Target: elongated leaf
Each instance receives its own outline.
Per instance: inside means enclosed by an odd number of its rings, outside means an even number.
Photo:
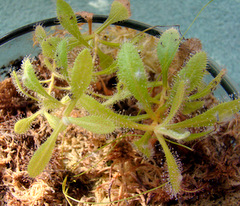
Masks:
[[[35,34],[34,32],[35,37],[39,44],[40,43],[41,45],[41,43],[46,37],[47,36],[45,31],[43,27],[40,25],[38,25],[35,30]]]
[[[109,67],[111,64],[112,66],[113,60],[113,59],[110,55],[104,54],[98,47],[97,53],[99,57],[100,63],[100,65],[101,69],[105,69]]]
[[[109,16],[108,19],[94,32],[98,34],[99,33],[103,30],[108,26],[116,22],[121,21],[128,19],[131,15],[130,10],[130,2],[127,0],[115,0],[112,4]]]
[[[183,128],[188,127],[194,127],[211,126],[215,123],[219,121],[221,122],[222,121],[226,120],[231,117],[236,113],[240,111],[240,100],[238,99],[230,102],[226,102],[218,105],[210,109],[204,113],[199,115],[195,117],[178,123],[167,125],[166,124],[166,128],[171,129]]]
[[[136,123],[123,117],[123,115],[120,115],[115,113],[111,110],[107,108],[100,103],[92,97],[91,97],[87,95],[83,94],[79,100],[76,106],[79,108],[83,108],[82,107],[87,110],[90,114],[94,115],[99,116],[102,118],[105,118],[112,121],[114,124],[116,126],[128,128],[132,128],[145,130],[144,128],[148,129],[146,128],[149,126],[138,124]]]
[[[40,113],[40,111],[35,113],[29,117],[21,119],[15,123],[17,124],[14,125],[14,129],[15,133],[22,134],[24,134],[30,127],[32,123],[35,119]]]
[[[162,135],[156,134],[159,141],[162,147],[165,154],[166,159],[168,167],[169,177],[170,182],[172,187],[172,192],[175,197],[178,193],[179,193],[181,188],[180,187],[182,179],[182,176],[179,168],[175,158],[174,157],[168,147]]]
[[[42,52],[45,57],[48,57],[52,59],[55,59],[55,55],[57,47],[57,46],[61,40],[61,38],[57,37],[50,37],[48,38],[43,40],[41,43]]]
[[[97,116],[87,116],[83,117],[77,118],[70,117],[66,117],[71,124],[74,124],[84,128],[87,129],[87,130],[97,134],[107,134],[112,132],[115,130],[115,126],[112,121],[108,120],[108,119]]]
[[[52,64],[48,58],[44,58],[44,63],[48,70],[49,70],[54,73],[55,71],[55,67],[54,69]]]
[[[204,103],[204,101],[194,101],[190,102],[185,102],[184,107],[182,111],[183,114],[186,115],[187,115],[203,107]]]
[[[46,99],[43,99],[41,103],[42,103],[42,105],[45,110],[50,110],[59,108],[63,106],[64,106],[62,102],[57,101],[57,103],[55,99],[54,100],[45,98]]]
[[[21,84],[18,76],[16,72],[14,70],[11,75],[11,77],[15,86],[18,90],[18,92],[22,94],[22,96],[25,96],[30,98],[36,101],[40,101],[38,99],[32,96],[26,92],[23,88]]]
[[[87,95],[83,94],[81,98],[80,98],[78,102],[77,107],[81,108],[82,107],[87,110],[90,114],[104,118],[109,119],[117,126],[121,126],[128,127],[126,126],[132,122],[130,121],[129,121],[122,117],[123,116],[115,113],[111,110],[107,108],[103,105],[93,98]]]
[[[188,131],[186,131],[182,133],[169,129],[167,129],[164,127],[161,126],[163,125],[159,125],[158,127],[157,125],[154,131],[157,135],[158,134],[166,135],[174,139],[179,140],[183,140],[189,136],[190,134],[190,132]]]
[[[39,148],[34,154],[30,161],[28,165],[28,170],[27,168],[30,177],[34,177],[33,178],[39,175],[44,169],[50,160],[55,144],[57,138],[59,133],[63,131],[66,127],[61,122],[55,130],[54,130],[52,134]]]
[[[64,77],[68,77],[68,70],[67,72],[68,66],[68,61],[67,56],[68,52],[67,45],[67,41],[68,40],[64,39],[57,45],[55,56],[55,58],[58,68],[60,68],[60,72]]]
[[[153,117],[154,116],[153,111],[152,112],[150,101],[151,103],[151,98],[148,92],[148,84],[147,77],[145,72],[143,63],[135,47],[130,43],[124,43],[119,53],[118,58],[118,63],[119,67],[118,76],[119,80],[124,83],[127,88],[132,94],[141,104],[144,109],[148,113]]]
[[[215,90],[216,88],[220,83],[222,79],[226,72],[226,70],[224,69],[222,70],[221,70],[219,74],[206,86],[203,90],[195,94],[190,96],[188,99],[191,100],[195,100],[203,97],[209,94]]]
[[[154,152],[150,142],[149,141],[151,137],[152,137],[150,132],[145,132],[145,134],[138,140],[134,141],[134,144],[140,152],[144,155],[149,158],[153,155]]]
[[[57,104],[59,104],[59,102],[45,91],[45,90],[39,82],[39,81],[36,76],[33,68],[31,63],[30,62],[29,58],[25,58],[22,65],[22,68],[24,72],[23,78],[23,82],[26,87],[31,90],[32,90],[38,94],[42,96],[51,100]]]
[[[47,112],[44,112],[44,116],[45,116],[52,129],[58,128],[56,127],[58,126],[60,122],[60,118],[59,118],[56,116],[52,115]]]
[[[185,88],[185,84],[184,80],[183,80],[176,82],[178,83],[177,86],[177,90],[174,97],[173,98],[173,99],[170,112],[162,124],[162,126],[163,126],[169,123],[173,118],[176,114],[180,108],[181,105],[184,100]]]
[[[37,176],[43,171],[47,164],[50,160],[55,144],[56,138],[49,137],[47,141],[41,145],[39,149],[35,152],[33,157],[31,159],[28,166],[28,170],[29,176],[33,178]]]
[[[78,27],[77,22],[76,16],[74,12],[69,4],[63,0],[57,0],[56,5],[57,15],[58,19],[63,27],[71,34],[82,44],[88,47],[89,46],[87,42],[84,39]]]
[[[75,60],[74,65],[72,70],[71,79],[71,90],[74,95],[74,96],[77,100],[85,91],[89,85],[91,81],[92,75],[93,66],[92,61],[92,57],[89,50],[88,49],[84,49],[77,57]]]
[[[179,46],[180,42],[180,38],[179,33],[176,29],[172,28],[164,32],[160,38],[157,48],[157,53],[158,57],[162,70],[162,74],[163,86],[166,87],[167,87],[168,70],[170,65],[172,62],[173,58],[174,58]]]
[[[191,134],[186,138],[182,140],[186,142],[187,141],[192,141],[198,139],[207,135],[213,131],[214,130],[208,130],[208,131],[197,133]]]
[[[115,103],[123,100],[132,96],[130,92],[128,90],[124,89],[124,90],[119,91],[115,94],[109,99],[105,102],[104,101],[103,105],[107,106],[115,104]]]
[[[186,82],[188,82],[188,92],[190,92],[197,88],[202,81],[204,75],[205,75],[207,60],[207,56],[205,52],[200,52],[198,53],[197,53],[193,56],[190,59],[187,63],[185,67],[181,69],[179,73],[180,79],[182,79]]]
[[[117,63],[115,60],[110,66],[103,70],[95,72],[93,75],[95,76],[100,75],[105,75],[112,74],[117,71]]]

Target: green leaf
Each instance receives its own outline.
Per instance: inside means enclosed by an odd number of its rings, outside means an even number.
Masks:
[[[44,169],[50,160],[55,144],[56,138],[52,138],[52,136],[48,138],[46,142],[41,145],[39,149],[35,152],[33,157],[31,159],[28,166],[28,170],[29,176],[33,178],[39,175]]]
[[[112,65],[113,61],[113,58],[111,56],[104,53],[98,48],[97,51],[97,53],[99,57],[100,62],[100,66],[102,70],[107,68]]]
[[[106,106],[112,105],[116,103],[132,96],[130,92],[128,90],[124,89],[119,91],[113,95],[112,96],[112,97],[103,103],[102,104]]]
[[[186,132],[182,133],[169,129],[167,129],[161,125],[160,125],[156,126],[156,127],[154,131],[157,135],[158,134],[166,135],[174,139],[179,140],[183,140],[188,137],[189,137],[190,133],[189,131],[184,131]]]
[[[38,25],[35,30],[35,37],[37,41],[41,44],[41,43],[46,37],[47,36],[45,31],[43,27],[40,25]]]
[[[71,100],[69,96],[69,94],[65,95],[61,100],[61,103],[66,105],[69,104],[69,103]]]
[[[55,67],[54,69],[52,64],[53,63],[51,63],[49,58],[44,58],[44,63],[48,70],[50,70],[53,74],[55,71]]]
[[[18,92],[22,94],[22,95],[30,98],[36,101],[40,101],[38,99],[34,97],[29,94],[23,89],[17,74],[14,70],[11,75],[11,77],[15,86],[18,90]]]
[[[24,134],[30,127],[32,123],[35,119],[41,112],[39,111],[33,114],[29,117],[21,119],[15,123],[14,129],[15,133],[22,134]]]
[[[175,197],[180,191],[181,187],[180,187],[182,179],[182,176],[179,168],[175,158],[174,157],[168,147],[166,143],[164,137],[163,139],[162,135],[156,134],[157,138],[159,141],[162,147],[165,154],[166,160],[168,167],[169,177],[170,183],[172,187],[172,192]]]
[[[60,123],[56,129],[55,129],[51,135],[39,148],[34,154],[29,163],[27,169],[30,177],[34,177],[33,178],[39,175],[44,169],[50,160],[55,144],[57,138],[59,133],[63,131],[63,130],[67,127],[62,124],[64,123]]]
[[[173,129],[189,127],[194,127],[211,126],[215,124],[213,123],[220,122],[226,120],[230,118],[235,114],[240,111],[240,100],[238,99],[230,102],[228,102],[222,103],[210,109],[204,113],[192,118],[178,123],[166,125],[165,127],[169,129]]]
[[[172,62],[173,58],[174,58],[179,46],[180,42],[180,38],[179,33],[176,29],[172,28],[163,33],[159,40],[159,42],[157,46],[157,53],[158,57],[162,70],[162,74],[163,86],[166,87],[167,87],[168,72],[169,67]]]
[[[212,130],[208,130],[208,131],[197,133],[191,134],[186,138],[183,140],[184,142],[188,141],[192,141],[198,139],[207,135],[212,132],[214,131]]]
[[[77,125],[86,129],[89,131],[90,131],[97,134],[107,134],[112,132],[115,130],[115,126],[112,121],[108,120],[108,119],[97,116],[87,116],[78,118],[69,117],[65,117],[69,123]]]
[[[68,39],[68,51],[72,51],[74,48],[79,46],[79,42],[78,39],[77,39],[73,36],[69,36],[67,37]]]
[[[194,101],[190,102],[185,102],[184,105],[182,112],[182,114],[187,115],[203,107],[203,106],[205,102],[203,101]]]
[[[101,75],[107,75],[112,74],[117,71],[117,63],[115,60],[110,66],[105,69],[104,69],[100,71],[98,71],[93,74],[94,76]]]
[[[130,5],[129,1],[125,0],[115,0],[112,4],[109,16],[107,20],[94,32],[97,34],[98,34],[102,31],[108,26],[114,23],[128,19],[131,15],[130,10]]]
[[[44,112],[44,116],[45,116],[52,129],[54,129],[58,126],[60,122],[60,118],[59,118],[56,116],[52,115],[47,112]]]
[[[199,52],[190,58],[185,67],[181,69],[178,75],[180,76],[180,80],[181,79],[188,83],[188,89],[187,87],[188,93],[189,93],[198,87],[202,81],[204,75],[205,75],[207,60],[207,56],[205,52]]]
[[[119,68],[118,75],[119,80],[124,83],[124,85],[141,104],[141,105],[149,115],[153,118],[155,116],[151,108],[151,98],[148,92],[148,82],[143,63],[135,47],[130,43],[124,43],[119,53],[118,58],[118,64]]]
[[[80,54],[76,57],[73,68],[72,67],[71,80],[71,90],[75,98],[78,99],[85,91],[89,85],[91,81],[92,75],[93,65],[92,61],[92,57],[89,50],[88,49],[84,49],[84,50],[80,52]]]
[[[67,41],[68,40],[64,39],[63,40],[58,43],[60,44],[58,44],[56,49],[55,58],[58,68],[62,69],[60,71],[60,72],[64,77],[68,77],[68,60],[67,56],[68,52],[67,45]]]
[[[226,70],[224,69],[222,70],[221,70],[217,76],[202,90],[195,94],[192,95],[187,99],[191,100],[195,100],[203,97],[209,94],[215,90],[216,88],[220,83],[222,79],[226,72]]]
[[[130,121],[129,121],[124,118],[120,115],[115,113],[111,110],[107,108],[92,97],[87,95],[83,94],[81,98],[79,100],[77,104],[78,109],[79,108],[83,107],[85,109],[91,114],[95,116],[99,116],[113,121],[113,122],[116,126],[120,126],[127,127],[128,124],[132,122]]]
[[[23,77],[22,77],[24,85],[29,89],[32,90],[38,94],[48,99],[49,99],[56,104],[60,104],[57,100],[47,93],[40,83],[36,76],[33,68],[31,63],[30,62],[29,58],[25,58],[22,65],[22,68],[24,72]]]
[[[62,102],[57,101],[54,99],[55,100],[44,98],[46,99],[43,99],[41,103],[44,109],[46,110],[50,110],[59,108],[63,106],[64,106]]]
[[[55,59],[55,55],[57,47],[57,46],[61,40],[61,38],[57,37],[49,37],[45,39],[41,42],[41,44],[42,52],[45,57],[48,57],[52,59]]]
[[[184,100],[185,88],[185,84],[184,80],[182,80],[177,82],[177,90],[174,97],[173,96],[172,106],[171,104],[171,109],[168,115],[165,119],[161,125],[163,126],[169,123],[173,118],[176,114],[180,108],[181,105]]]
[[[145,134],[139,139],[133,142],[137,149],[144,155],[148,158],[150,158],[152,156],[153,152],[154,152],[152,147],[149,141],[152,136],[151,137],[151,132],[145,132]]]
[[[77,39],[78,39],[79,43],[80,43],[88,47],[89,46],[87,42],[84,39],[78,27],[77,20],[74,12],[69,4],[63,0],[57,0],[56,5],[57,15],[58,19],[63,27],[71,34]]]
[[[113,111],[107,108],[92,97],[91,97],[87,95],[83,94],[79,100],[76,106],[79,108],[83,108],[82,107],[87,110],[90,114],[104,118],[109,120],[113,122],[113,124],[120,127],[131,128],[141,129],[144,130],[148,128],[148,125],[144,125],[138,124],[133,121],[129,120],[122,115],[114,113]]]

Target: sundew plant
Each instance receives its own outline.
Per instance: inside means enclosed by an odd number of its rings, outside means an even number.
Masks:
[[[11,73],[18,90],[25,96],[34,100],[38,103],[40,109],[31,116],[17,121],[14,129],[16,133],[22,134],[26,132],[39,114],[46,118],[53,130],[52,134],[37,150],[30,161],[28,167],[28,172],[31,177],[36,177],[43,171],[50,159],[58,136],[70,125],[75,125],[97,134],[110,134],[119,129],[135,131],[142,131],[143,135],[133,142],[137,151],[149,159],[153,154],[151,139],[157,139],[162,147],[168,167],[168,177],[171,187],[172,195],[176,196],[181,190],[182,175],[179,163],[165,141],[173,140],[180,146],[183,142],[192,141],[205,136],[213,131],[215,124],[227,120],[240,110],[240,103],[239,99],[221,103],[211,108],[200,110],[204,104],[204,98],[213,92],[226,72],[222,70],[207,86],[202,79],[208,73],[206,68],[207,62],[206,52],[200,51],[190,56],[179,71],[176,71],[174,77],[169,77],[169,69],[183,39],[175,28],[167,29],[160,37],[155,51],[159,62],[159,71],[154,71],[156,78],[150,81],[149,73],[141,57],[144,47],[138,44],[143,33],[120,44],[113,43],[109,41],[99,39],[99,34],[113,23],[130,18],[130,5],[128,1],[122,0],[115,0],[112,4],[108,19],[97,29],[87,34],[81,34],[75,14],[69,4],[62,0],[57,0],[56,7],[58,20],[68,34],[64,36],[49,34],[40,24],[35,29],[35,43],[40,45],[44,59],[44,64],[51,73],[51,77],[43,81],[39,79],[35,72],[32,60],[28,57],[24,58],[21,71]],[[116,74],[117,78],[116,92],[107,97],[101,95],[101,101],[92,93],[91,86],[98,76]],[[118,113],[112,109],[112,105],[127,98],[134,98],[141,113],[135,116],[130,116]],[[120,48],[116,58],[104,53],[100,46],[100,44]],[[72,118],[71,113],[74,109],[83,109],[87,111],[86,116]],[[69,63],[69,54],[76,48],[80,48],[73,63]],[[53,89],[64,91],[64,95],[59,99],[54,96]],[[57,78],[66,83],[64,87],[57,87],[54,82]],[[176,115],[183,114],[189,117],[182,121],[176,121]],[[88,22],[91,27],[91,16],[88,16]],[[191,128],[201,128],[201,130],[191,130]],[[158,93],[152,91],[157,88]],[[96,67],[96,58],[99,63]]]

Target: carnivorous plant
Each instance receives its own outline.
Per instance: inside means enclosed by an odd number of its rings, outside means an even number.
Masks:
[[[31,116],[17,121],[14,128],[16,133],[22,134],[27,131],[36,117],[40,114],[46,118],[53,130],[52,134],[36,151],[28,165],[28,172],[31,177],[35,177],[42,172],[50,160],[58,135],[62,132],[71,124],[84,128],[89,131],[98,134],[109,134],[121,128],[125,130],[142,131],[143,135],[138,139],[134,141],[135,148],[143,155],[148,158],[153,155],[153,149],[150,143],[152,138],[157,138],[165,155],[168,168],[168,176],[174,197],[180,192],[182,179],[180,163],[165,142],[172,139],[179,144],[197,139],[211,133],[215,124],[231,117],[240,110],[240,103],[239,99],[221,103],[204,111],[198,112],[204,104],[204,98],[214,90],[220,82],[225,72],[221,71],[209,84],[204,86],[203,78],[207,73],[207,53],[200,51],[190,56],[179,71],[176,71],[174,77],[169,77],[169,70],[182,41],[179,33],[175,28],[171,28],[162,33],[154,50],[159,62],[159,67],[157,71],[153,71],[155,78],[150,80],[149,73],[141,57],[144,47],[138,44],[141,39],[141,34],[132,39],[127,39],[121,44],[99,39],[99,36],[110,24],[130,18],[129,1],[115,0],[112,5],[108,19],[101,26],[91,33],[87,34],[80,32],[75,14],[69,4],[62,0],[57,0],[56,7],[58,19],[61,25],[67,32],[65,36],[51,34],[40,25],[35,28],[35,42],[41,47],[45,65],[52,75],[46,80],[40,80],[36,74],[30,57],[25,57],[21,71],[13,71],[12,76],[18,89],[23,95],[36,101],[39,106],[39,110]],[[105,98],[103,94],[97,99],[91,88],[96,78],[102,75],[111,75],[116,73],[117,79],[116,92]],[[117,113],[111,108],[113,104],[129,98],[134,98],[141,113],[135,116],[131,116]],[[106,45],[110,47],[118,47],[119,51],[116,58],[104,53],[100,45]],[[70,116],[73,109],[87,110],[86,116],[76,117]],[[69,55],[75,48],[79,48],[73,63],[69,63]],[[176,122],[175,118],[180,112],[189,117],[185,120]],[[63,91],[64,95],[60,98],[55,97],[53,89]],[[66,86],[58,88],[55,84],[56,79],[60,79]],[[202,128],[202,132],[193,133],[191,128]],[[157,89],[158,93],[154,93],[153,89]]]

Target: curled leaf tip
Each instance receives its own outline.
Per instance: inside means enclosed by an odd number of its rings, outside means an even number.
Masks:
[[[20,134],[24,134],[30,127],[32,123],[35,119],[40,113],[40,112],[41,111],[37,112],[29,117],[25,118],[22,119],[17,122],[16,123],[14,127],[14,129],[15,133]]]

